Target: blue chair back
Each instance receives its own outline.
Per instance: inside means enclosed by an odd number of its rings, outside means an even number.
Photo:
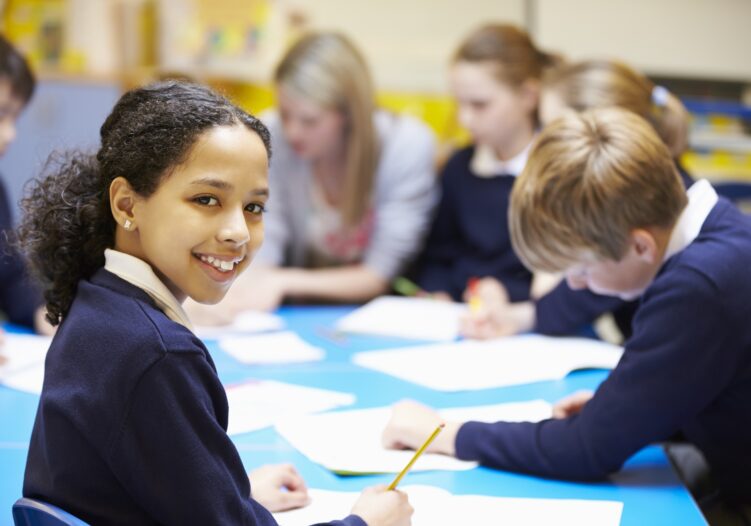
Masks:
[[[89,526],[87,523],[79,519],[57,507],[39,500],[25,498],[21,498],[12,506],[12,512],[15,526]]]

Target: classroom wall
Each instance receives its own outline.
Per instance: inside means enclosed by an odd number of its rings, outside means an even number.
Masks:
[[[95,151],[99,144],[99,129],[120,94],[119,85],[102,83],[73,83],[66,81],[44,81],[39,84],[30,104],[17,123],[17,139],[0,160],[0,174],[8,189],[14,214],[18,218],[18,209],[15,205],[20,200],[25,182],[38,174],[51,151],[60,151],[71,148],[89,149]]]
[[[259,83],[268,82],[274,64],[290,41],[304,28],[342,30],[351,36],[366,53],[380,89],[432,93],[445,93],[445,65],[456,46],[471,29],[493,20],[515,23],[529,30],[544,47],[560,51],[574,59],[596,56],[617,57],[653,75],[733,80],[751,83],[751,63],[746,56],[751,47],[751,31],[747,31],[751,13],[750,0],[409,0],[201,0],[15,0],[7,3],[4,14],[5,30],[34,61],[43,60],[41,48],[50,47],[36,25],[62,25],[64,49],[57,64],[72,73],[121,74],[122,67],[156,66],[158,70],[180,70],[188,74],[220,76]],[[158,58],[153,56],[151,40],[157,40]]]
[[[393,91],[414,91],[443,94],[446,90],[446,72],[449,59],[461,40],[476,27],[490,21],[502,21],[525,26],[525,2],[521,0],[474,0],[468,1],[446,0],[383,0],[376,2],[365,0],[289,0],[284,4],[287,10],[296,9],[307,15],[310,27],[343,31],[352,37],[367,56],[379,89]]]
[[[446,88],[445,73],[447,60],[464,36],[480,24],[495,21],[517,24],[529,30],[543,48],[561,52],[572,59],[599,57],[619,58],[652,75],[734,80],[751,83],[751,61],[746,57],[751,49],[751,32],[747,29],[751,16],[751,1],[745,0],[417,0],[406,2],[395,0],[278,0],[271,5],[284,18],[290,13],[300,14],[311,28],[341,30],[352,36],[368,56],[378,87],[387,90],[445,93]],[[277,54],[282,50],[274,48],[270,53]]]
[[[662,76],[695,77],[710,79],[725,79],[751,82],[751,32],[748,27],[751,20],[751,0],[564,0],[535,0],[534,21],[531,29],[541,45],[558,50],[573,59],[600,57],[607,58],[619,58],[650,74]]]
[[[351,36],[367,57],[377,83],[379,104],[393,110],[413,114],[429,123],[442,143],[449,146],[467,139],[455,125],[453,104],[447,92],[447,67],[455,47],[471,30],[483,23],[502,21],[528,28],[544,50],[559,51],[573,60],[586,57],[617,57],[655,76],[681,75],[701,79],[730,79],[751,84],[751,63],[744,54],[751,49],[750,0],[428,0],[181,0],[17,0],[5,2],[4,29],[32,59],[45,81],[19,125],[19,139],[0,164],[14,200],[18,199],[24,181],[36,173],[50,149],[62,145],[93,144],[97,141],[98,128],[122,88],[131,87],[168,72],[180,72],[218,87],[250,111],[259,112],[274,102],[268,79],[284,48],[305,28],[341,30]],[[744,150],[728,161],[711,158],[689,163],[697,173],[750,174],[751,153]],[[55,20],[65,28],[65,46],[56,62],[44,59],[45,45],[37,26]],[[49,70],[66,73],[64,81],[49,76]]]

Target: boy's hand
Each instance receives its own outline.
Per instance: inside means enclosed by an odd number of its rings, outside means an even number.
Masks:
[[[534,326],[534,305],[530,302],[510,303],[506,289],[499,281],[493,278],[486,277],[475,282],[463,293],[464,300],[474,306],[460,321],[460,333],[467,338],[482,339],[487,339],[506,336],[529,330]]]
[[[370,526],[407,526],[411,524],[411,517],[414,511],[405,493],[395,490],[389,491],[386,485],[378,485],[364,490],[352,508],[351,513],[360,517]]]
[[[249,473],[252,497],[271,512],[282,511],[302,507],[310,503],[310,500],[305,482],[295,468],[290,464],[280,464],[276,465],[265,465]]]
[[[382,443],[385,448],[392,449],[418,449],[432,433],[438,425],[445,421],[434,410],[411,400],[404,400],[392,406],[392,415],[382,434]],[[461,424],[452,422],[445,422],[445,427],[428,447],[425,452],[430,452],[454,455],[454,446],[456,435]]]
[[[578,391],[556,402],[553,407],[553,418],[559,419],[563,419],[579,413],[589,400],[593,397],[594,393],[592,391],[582,390],[583,391]]]

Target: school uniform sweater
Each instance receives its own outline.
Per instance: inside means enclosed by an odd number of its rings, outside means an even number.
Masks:
[[[619,469],[627,458],[649,443],[666,440],[678,431],[705,453],[714,477],[729,502],[751,503],[751,322],[751,279],[747,270],[751,256],[751,219],[721,198],[706,217],[696,238],[667,260],[643,295],[634,322],[632,338],[626,342],[623,358],[578,415],[534,423],[465,423],[459,430],[455,443],[457,458],[477,460],[492,467],[566,479],[597,479]]]
[[[46,360],[44,386],[31,439],[23,490],[24,496],[46,500],[93,524],[125,525],[212,524],[276,525],[273,515],[251,498],[251,488],[238,452],[227,435],[228,402],[207,349],[189,329],[167,317],[146,292],[102,268],[89,279],[80,282],[75,300],[53,341]],[[365,525],[359,517],[351,516],[329,524]]]
[[[572,290],[564,279],[555,288],[535,302],[535,324],[534,331],[542,334],[553,335],[573,334],[587,325],[592,323],[600,316],[606,313],[611,312],[618,327],[626,340],[632,333],[632,321],[638,305],[638,301],[625,301],[618,298],[599,295],[587,290]],[[695,181],[678,161],[675,166],[687,190]]]
[[[0,178],[0,309],[7,317],[10,322],[29,327],[33,327],[35,313],[42,303],[42,297],[37,288],[31,282],[22,259],[16,250],[9,244],[9,240],[13,235],[12,230],[13,228],[10,203],[4,183]]]
[[[512,302],[528,300],[532,276],[513,251],[508,224],[508,210],[511,191],[517,174],[496,174],[492,176],[480,176],[474,173],[471,165],[476,148],[471,146],[455,153],[448,161],[441,175],[442,197],[424,249],[418,261],[415,279],[423,289],[430,292],[441,291],[448,293],[459,302],[470,278],[494,277],[504,285]]]

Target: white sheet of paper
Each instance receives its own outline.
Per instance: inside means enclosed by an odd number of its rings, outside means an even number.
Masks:
[[[40,395],[42,391],[44,378],[44,363],[42,362],[25,368],[19,371],[4,376],[0,383],[10,388],[34,394]]]
[[[48,337],[26,334],[4,333],[4,342],[0,347],[0,354],[5,360],[0,366],[0,378],[41,362],[43,363],[52,338]]]
[[[228,434],[238,434],[260,429],[272,425],[280,419],[296,415],[302,415],[353,404],[357,398],[351,394],[272,381],[252,381],[226,386],[229,408]]]
[[[220,348],[241,362],[249,364],[299,363],[304,362],[319,361],[324,358],[325,352],[321,349],[311,345],[294,333],[289,331],[281,331],[255,335],[227,337],[219,340]]]
[[[493,340],[479,341],[467,340],[450,344],[432,345],[356,353],[352,358],[353,363],[440,391],[479,390],[562,378],[574,370],[584,368],[614,369],[622,354],[622,348],[604,342],[583,338],[565,338],[534,335],[522,335]]]
[[[598,500],[517,498],[474,495],[454,495],[441,488],[419,485],[409,485],[399,488],[408,494],[409,500],[415,511],[412,517],[412,526],[461,525],[486,526],[509,525],[542,526],[619,526],[623,507],[623,502]],[[311,504],[305,508],[273,514],[280,526],[305,526],[323,521],[341,519],[348,515],[359,494],[354,492],[342,492],[314,489],[310,489]]]
[[[244,334],[252,334],[279,330],[283,329],[285,325],[283,319],[279,316],[275,314],[259,311],[248,310],[239,313],[232,324],[223,326],[196,326],[194,331],[197,336],[202,339],[217,339],[226,336]]]
[[[338,320],[335,328],[345,332],[392,336],[410,339],[433,341],[454,341],[458,336],[460,316],[467,310],[467,305],[420,298],[388,296],[383,296],[375,299]]]
[[[277,432],[309,459],[337,473],[399,473],[413,456],[414,451],[387,450],[381,445],[381,435],[391,415],[391,407],[321,413],[280,420],[276,425]],[[536,401],[445,409],[438,412],[448,421],[465,421],[470,420],[492,422],[503,420],[510,421],[539,421],[551,416],[552,406],[541,399]],[[478,464],[434,453],[424,453],[412,467],[412,471],[422,471],[435,469],[446,470],[460,470],[471,469]]]
[[[6,359],[0,365],[0,383],[12,388],[33,393],[41,393],[44,371],[44,361],[52,338],[33,335],[6,333],[4,343],[0,348],[0,356]]]

